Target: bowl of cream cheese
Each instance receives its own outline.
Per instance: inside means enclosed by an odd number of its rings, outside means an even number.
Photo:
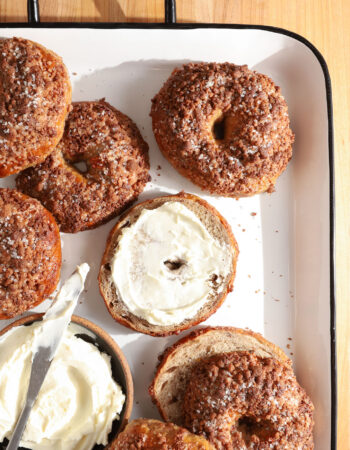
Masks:
[[[73,316],[70,324],[64,336],[31,412],[21,443],[21,449],[40,450],[56,450],[60,449],[71,450],[96,450],[106,448],[123,428],[131,414],[133,399],[133,386],[131,373],[125,357],[116,342],[101,328],[84,318]],[[5,449],[14,429],[24,403],[29,381],[33,344],[35,336],[40,330],[42,314],[33,314],[14,322],[0,332],[0,449]]]

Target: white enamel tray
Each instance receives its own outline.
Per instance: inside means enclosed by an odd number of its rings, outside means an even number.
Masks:
[[[315,448],[319,450],[335,448],[336,395],[335,384],[333,253],[333,192],[331,100],[329,76],[322,56],[309,44],[300,37],[278,29],[237,26],[208,27],[175,26],[167,29],[162,26],[113,26],[69,28],[43,25],[39,28],[2,28],[1,37],[19,36],[37,41],[61,55],[70,72],[73,85],[73,100],[93,100],[105,97],[107,101],[128,115],[136,122],[149,145],[152,181],[139,199],[143,200],[166,193],[174,193],[184,190],[201,196],[216,207],[230,223],[239,245],[240,251],[234,291],[227,298],[223,306],[205,324],[247,327],[260,333],[284,349],[293,360],[297,377],[315,404]],[[149,115],[152,99],[175,67],[187,61],[211,61],[244,64],[268,75],[280,86],[289,106],[292,128],[296,136],[293,159],[277,183],[276,192],[238,200],[207,195],[177,173],[162,156],[154,139]],[[92,267],[83,297],[75,313],[96,323],[110,333],[123,350],[130,364],[135,386],[133,417],[159,417],[149,398],[147,390],[156,366],[159,353],[179,337],[155,338],[136,333],[116,323],[108,313],[98,289],[97,275],[108,232],[117,220],[113,220],[95,230],[82,232],[74,235],[62,234],[63,255],[62,278],[66,278],[78,263],[85,261]],[[0,186],[14,186],[14,177],[0,180]],[[49,306],[47,300],[35,311],[43,311]]]

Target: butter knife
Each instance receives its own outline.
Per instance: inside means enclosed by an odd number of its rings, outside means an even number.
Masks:
[[[16,450],[18,447],[32,408],[38,395],[47,373],[68,325],[80,295],[84,287],[84,282],[89,269],[89,265],[85,263],[78,266],[76,270],[61,288],[52,304],[43,317],[43,319],[40,323],[40,330],[34,339],[34,344],[31,371],[27,395],[24,407],[20,415],[12,436],[6,450]]]

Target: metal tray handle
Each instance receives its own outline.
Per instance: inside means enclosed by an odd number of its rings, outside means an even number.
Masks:
[[[40,23],[40,16],[38,0],[27,0],[27,7],[28,23],[35,24]]]
[[[39,0],[27,0],[27,7],[28,23],[35,24],[39,24],[40,22]],[[170,25],[176,23],[176,0],[164,0],[165,8],[165,18],[164,23]]]
[[[165,0],[165,23],[170,25],[171,24],[175,24],[176,22],[176,0]]]

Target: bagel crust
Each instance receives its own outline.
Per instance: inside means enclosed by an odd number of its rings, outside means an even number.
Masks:
[[[267,190],[272,191],[277,178],[285,169],[292,155],[292,146],[294,136],[289,126],[288,109],[279,87],[267,76],[248,69],[247,66],[239,66],[229,63],[190,63],[174,70],[172,74],[152,101],[151,114],[154,134],[160,149],[164,155],[180,173],[205,190],[218,195],[234,197],[250,196]]]
[[[42,203],[56,218],[61,231],[72,233],[95,227],[109,220],[120,213],[134,201],[143,190],[150,178],[148,172],[149,168],[148,147],[133,121],[106,102],[102,100],[97,102],[81,102],[73,104],[73,109],[67,119],[64,135],[57,147],[42,164],[29,169],[20,174],[16,181],[18,189],[31,196],[39,199]],[[73,164],[85,161],[86,170],[76,168]]]
[[[16,316],[32,308],[40,303],[55,290],[59,279],[61,264],[61,245],[58,227],[52,215],[37,201],[15,190],[1,188],[0,193],[0,319],[8,319]]]
[[[34,42],[20,38],[0,39],[0,177],[4,177],[39,163],[44,160],[57,144],[62,136],[66,117],[70,109],[71,97],[71,86],[67,70],[60,57],[51,51]]]
[[[191,372],[185,393],[183,406],[185,425],[190,431],[203,435],[218,449],[291,449],[313,449],[312,429],[313,425],[313,405],[297,382],[291,367],[273,358],[263,358],[246,351],[215,355],[198,363]]]
[[[187,430],[170,423],[165,423],[157,420],[149,419],[137,419],[128,424],[124,431],[119,434],[114,444],[110,445],[110,450],[142,449],[147,450],[214,450],[214,448],[206,439],[201,436],[194,435]]]

